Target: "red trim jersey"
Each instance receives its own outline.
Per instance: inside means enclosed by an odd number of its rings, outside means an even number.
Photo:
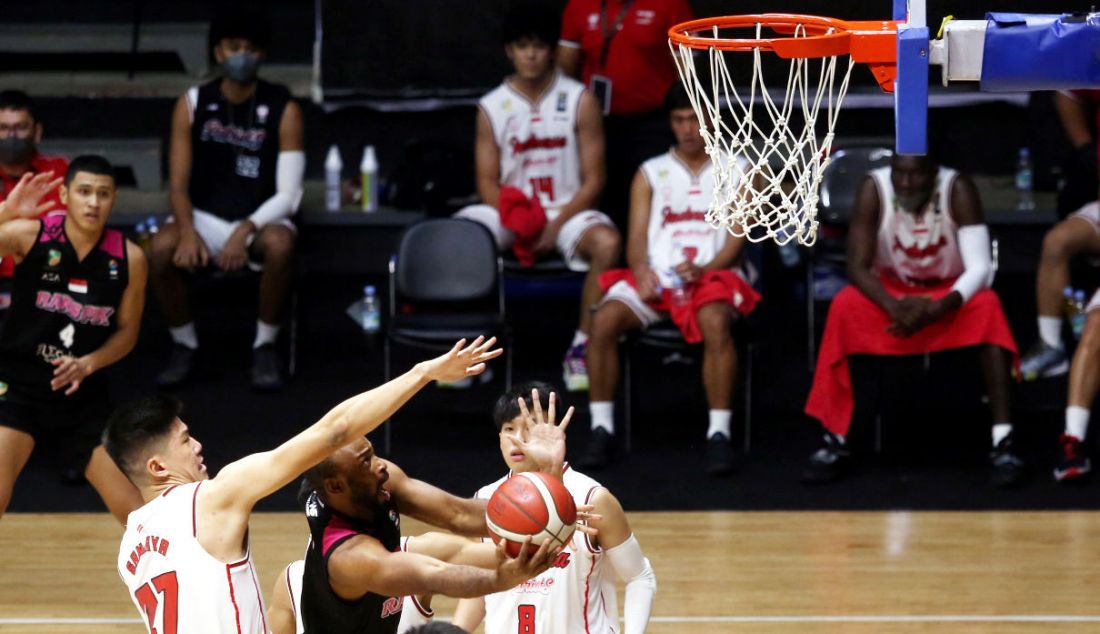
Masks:
[[[957,174],[956,170],[940,167],[933,192],[928,202],[916,215],[899,208],[891,180],[891,167],[885,167],[871,171],[871,176],[878,189],[880,201],[880,217],[874,265],[876,273],[890,275],[910,285],[938,284],[958,277],[965,269],[957,242],[957,226],[951,214],[950,197]]]
[[[560,208],[572,199],[581,186],[581,164],[577,135],[578,105],[585,88],[578,82],[563,75],[559,72],[534,103],[506,82],[480,99],[479,106],[489,120],[500,155],[500,185],[517,188],[530,198],[538,194],[542,206],[548,210]]]
[[[148,631],[160,634],[267,634],[265,610],[255,568],[249,547],[241,560],[229,563],[218,561],[203,548],[197,538],[197,495],[202,481],[171,488],[129,515],[118,558],[118,571]]]
[[[601,24],[601,0],[570,0],[563,15],[560,45],[582,49],[584,56],[582,80],[588,86],[593,73],[605,76],[612,81],[610,113],[614,115],[646,113],[659,110],[669,89],[679,77],[669,50],[667,32],[669,28],[694,17],[687,0],[634,0],[622,20],[621,28],[612,37],[605,67],[601,68],[600,59],[604,43],[605,27],[614,26],[623,8],[624,0],[606,0],[605,20]]]
[[[55,179],[65,176],[68,166],[67,160],[61,157],[37,154],[31,159],[30,172],[36,174],[49,171],[53,171]],[[52,204],[51,208],[40,217],[50,215],[66,213],[66,208],[60,201],[59,188],[55,188],[45,196],[42,202],[48,202]],[[5,200],[8,194],[17,184],[18,179],[12,178],[0,171],[0,201]],[[14,259],[9,256],[0,258],[0,278],[12,277],[14,269]]]
[[[615,574],[602,550],[594,546],[583,532],[576,530],[572,539],[575,549],[564,548],[557,560],[548,571],[509,590],[485,596],[486,615],[484,624],[485,634],[514,634],[518,632],[536,632],[540,634],[607,634],[619,632],[619,616],[614,582]],[[601,486],[597,481],[572,469],[567,464],[562,480],[578,505],[589,504]],[[503,482],[509,478],[510,474],[480,489],[474,497],[487,500]]]

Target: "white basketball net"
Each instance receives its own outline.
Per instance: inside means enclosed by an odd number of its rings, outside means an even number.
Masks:
[[[750,87],[738,91],[726,66],[725,52],[714,48],[700,52],[698,61],[708,60],[709,79],[701,80],[697,71],[695,49],[669,41],[675,61],[697,116],[708,156],[713,160],[714,196],[706,218],[710,223],[755,242],[771,239],[782,245],[794,240],[809,247],[816,241],[818,190],[829,157],[837,115],[847,90],[853,63],[850,57],[841,79],[836,72],[838,56],[790,59],[784,96],[781,102],[767,90],[761,65],[761,48],[752,49],[753,69]],[[828,132],[819,140],[814,126],[824,105]],[[792,37],[806,37],[803,26],[798,26]],[[733,117],[723,118],[722,106],[726,106]],[[756,39],[760,39],[762,24],[756,24]]]

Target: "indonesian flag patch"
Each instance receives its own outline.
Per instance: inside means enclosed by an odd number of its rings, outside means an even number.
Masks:
[[[85,294],[88,292],[88,284],[86,280],[71,278],[68,283],[68,288],[71,292]]]

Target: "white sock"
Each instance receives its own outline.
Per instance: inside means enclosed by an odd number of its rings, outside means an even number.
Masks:
[[[189,322],[181,326],[168,329],[172,340],[177,344],[184,346],[193,350],[198,348],[197,335],[194,322]]]
[[[1038,328],[1040,339],[1048,346],[1059,349],[1063,349],[1063,345],[1061,335],[1062,321],[1062,317],[1051,317],[1039,315],[1038,320]]]
[[[722,433],[728,440],[730,437],[731,410],[723,410],[711,409],[709,412],[709,426],[706,434],[706,438],[710,438],[717,433]]]
[[[603,427],[609,434],[614,434],[614,424],[613,413],[614,403],[611,401],[602,401],[600,402],[591,402],[589,406],[592,430]]]
[[[253,346],[254,349],[266,344],[275,343],[281,326],[267,324],[261,320],[257,320],[257,325],[256,334]]]
[[[1065,413],[1065,434],[1075,437],[1079,440],[1083,440],[1087,433],[1091,411],[1087,408],[1078,406],[1067,406]]]
[[[992,427],[992,441],[994,446],[996,446],[1011,433],[1013,427],[1011,423],[1005,423],[994,423]]]
[[[570,347],[571,348],[581,345],[585,345],[589,339],[588,334],[584,333],[579,330],[576,330]]]

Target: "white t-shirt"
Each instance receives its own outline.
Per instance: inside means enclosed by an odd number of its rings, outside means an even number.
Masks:
[[[267,634],[264,604],[249,546],[244,558],[234,563],[223,563],[208,553],[197,540],[197,494],[202,481],[173,487],[129,515],[118,558],[118,571],[148,630],[160,633],[193,634],[237,633],[242,634]]]
[[[962,273],[965,268],[957,242],[957,226],[951,214],[950,202],[951,190],[957,176],[957,171],[940,167],[933,192],[928,202],[919,214],[910,213],[898,207],[891,179],[891,167],[883,167],[870,172],[877,187],[880,200],[880,217],[874,266],[876,273],[889,273],[903,281],[913,283],[932,283],[954,279]]]
[[[570,201],[581,186],[581,163],[576,131],[580,99],[585,89],[579,82],[556,72],[554,78],[540,97],[534,103],[506,82],[480,99],[480,107],[487,116],[500,154],[500,185],[518,188],[530,198],[537,194],[543,207],[557,209]]]
[[[559,555],[558,561],[546,572],[509,590],[485,596],[485,634],[513,634],[517,632],[532,631],[542,634],[607,634],[619,632],[618,608],[614,582],[615,573],[602,550],[595,547],[581,531],[576,531],[572,539],[575,549],[566,548]],[[572,469],[567,464],[562,480],[578,505],[589,504],[601,485],[593,479]],[[502,483],[509,478],[511,474],[480,489],[474,497],[487,500]],[[533,631],[524,629],[529,623],[534,625]]]

